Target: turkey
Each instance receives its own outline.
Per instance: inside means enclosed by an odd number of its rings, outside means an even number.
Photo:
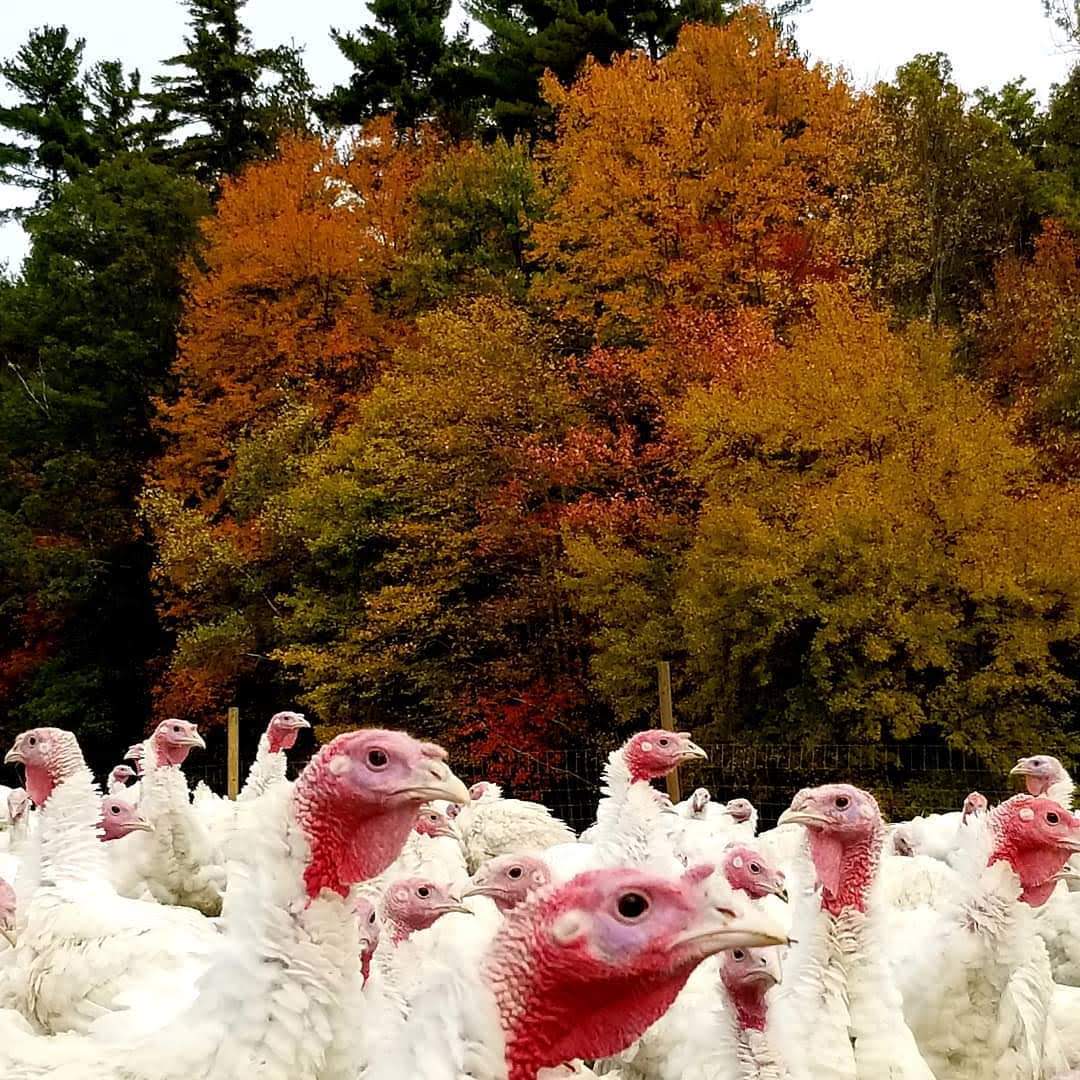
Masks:
[[[504,798],[496,785],[473,785],[477,796],[460,809],[453,821],[464,849],[468,873],[474,873],[483,862],[503,854],[538,852],[557,845],[575,842],[575,833],[540,803]]]
[[[1058,759],[1048,755],[1038,755],[1019,759],[1009,775],[1021,776],[1024,780],[1027,793],[1034,796],[1045,796],[1057,802],[1067,809],[1072,809],[1074,784],[1070,775]]]
[[[133,804],[110,793],[101,799],[98,826],[102,840],[108,842],[119,840],[135,832],[146,832],[153,831],[153,827],[147,819],[141,815]]]
[[[410,938],[414,932],[430,928],[437,920],[450,913],[455,912],[471,915],[471,911],[444,885],[422,878],[404,878],[392,881],[388,886],[383,901],[382,909],[383,921],[390,931],[390,942],[395,946],[399,946]]]
[[[539,1072],[576,1060],[610,1056],[625,1047],[665,1011],[699,962],[722,948],[779,943],[783,936],[754,912],[733,913],[729,893],[715,894],[708,889],[710,869],[697,867],[674,879],[639,869],[604,869],[587,872],[560,886],[549,886],[511,912],[479,965],[467,948],[444,950],[425,974],[424,986],[414,1000],[404,1034],[365,1074],[365,1080],[400,1080],[401,1076],[434,1080],[535,1080]]]
[[[137,774],[133,768],[125,764],[119,764],[111,770],[107,779],[106,788],[107,793],[111,795],[117,795],[129,790],[129,784],[137,779]],[[137,802],[137,791],[133,797]],[[137,788],[137,784],[132,786]]]
[[[551,872],[542,860],[528,855],[507,855],[489,861],[474,874],[470,885],[462,897],[485,896],[492,900],[500,913],[505,914],[515,908],[532,894],[551,883]]]
[[[145,1004],[165,1021],[154,1033],[131,1037],[119,1029],[97,1039],[79,1035],[34,1036],[9,1013],[0,1014],[0,1074],[7,1080],[195,1080],[229,1080],[250,1075],[265,1080],[321,1080],[337,1043],[348,1040],[345,992],[358,974],[359,935],[350,889],[354,884],[384,871],[400,850],[422,802],[439,798],[464,802],[467,790],[449,770],[441,749],[397,732],[366,730],[342,734],[321,749],[292,788],[280,786],[268,795],[261,818],[243,824],[254,856],[231,884],[223,912],[223,930],[212,965],[200,983],[198,998],[186,1009],[161,1010],[158,999]]]
[[[195,725],[178,719],[167,719],[158,724],[146,745],[145,772],[141,782],[140,811],[153,826],[153,832],[132,839],[132,862],[150,893],[159,903],[190,907],[210,917],[220,914],[226,876],[216,846],[191,804],[187,781],[181,767],[193,747],[205,748],[205,744]]]
[[[1051,798],[1020,795],[997,807],[969,852],[951,905],[945,910],[908,912],[898,918],[890,942],[890,958],[904,994],[904,1011],[922,1051],[939,1080],[993,1079],[1038,1080],[1043,1077],[1049,1014],[1054,988],[1048,956],[1036,930],[1035,909],[1044,903],[1056,885],[1055,877],[1071,854],[1080,850],[1080,821]],[[1054,1051],[1054,1033],[1050,1030],[1050,1050]]]
[[[192,982],[203,969],[206,952],[217,936],[214,928],[192,913],[176,911],[119,897],[109,884],[106,846],[100,841],[103,805],[73,733],[54,728],[36,728],[19,735],[4,762],[18,762],[25,768],[28,791],[40,804],[38,832],[18,879],[17,944],[12,963],[5,971],[6,994],[43,1032],[86,1031],[103,1015],[159,992],[160,979]],[[111,818],[114,805],[136,830],[145,828],[147,823],[115,797],[104,798],[104,817]]]
[[[893,826],[890,832],[891,847],[897,854],[908,856],[922,855],[942,861],[951,861],[954,856],[961,851],[970,828],[978,824],[982,815],[988,810],[988,802],[982,793],[972,792],[965,799],[961,811],[917,817]]]
[[[399,856],[384,874],[361,886],[366,893],[381,894],[390,880],[406,876],[424,875],[457,889],[464,888],[469,879],[461,843],[452,821],[447,814],[426,805],[419,812],[416,823]]]
[[[294,747],[300,732],[312,726],[300,712],[283,711],[272,715],[266,730],[260,738],[255,759],[238,797],[238,802],[248,802],[259,798],[277,784],[287,782],[287,761],[286,752]]]
[[[799,825],[805,832],[798,878],[803,884],[794,897],[791,935],[796,941],[788,952],[785,976],[774,1005],[780,1045],[788,1049],[788,1064],[813,1080],[934,1080],[904,1019],[901,997],[885,960],[886,919],[890,913],[882,908],[873,893],[886,830],[876,801],[870,794],[844,783],[801,790],[779,820],[779,826]]]
[[[716,984],[711,1004],[706,1003],[695,1023],[679,1046],[674,1048],[669,1063],[669,1073],[683,1080],[790,1080],[791,1076],[769,1024],[769,996],[782,977],[777,948],[736,948],[720,955],[718,973],[711,976]]]

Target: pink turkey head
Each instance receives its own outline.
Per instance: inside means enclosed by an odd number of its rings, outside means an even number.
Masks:
[[[999,805],[990,817],[996,844],[988,862],[1008,861],[1020,880],[1022,890],[1021,899],[1033,907],[1041,906],[1054,890],[1056,878],[1071,855],[1080,851],[1080,819],[1051,799],[1019,794]]]
[[[26,790],[20,787],[10,790],[7,799],[7,806],[10,823],[15,824],[23,821],[29,813],[32,803]]]
[[[691,760],[707,759],[707,754],[693,742],[687,733],[656,729],[637,733],[622,747],[622,754],[633,781],[647,781],[665,776],[680,765]]]
[[[380,941],[381,927],[374,902],[365,897],[359,896],[354,900],[353,909],[357,922],[362,976],[365,984],[369,978],[372,959]]]
[[[904,825],[894,827],[891,834],[892,848],[895,854],[904,857],[913,857],[916,853],[916,845],[908,827]]]
[[[126,764],[121,764],[114,767],[111,771],[107,779],[107,786],[110,791],[119,790],[127,786],[128,783],[136,778],[136,771]]]
[[[781,974],[779,957],[776,947],[768,948],[734,948],[723,955],[721,962],[721,981],[734,1007],[740,1026],[744,1030],[765,1031],[767,1014],[766,995],[769,990],[780,982]]]
[[[451,819],[445,814],[431,807],[422,807],[418,815],[414,828],[419,835],[434,838],[440,837],[457,838]]]
[[[169,718],[159,723],[149,741],[155,756],[155,765],[160,766],[181,766],[194,746],[205,750],[206,744],[193,723],[175,718]]]
[[[500,786],[490,781],[480,781],[473,784],[469,789],[470,800],[474,802],[500,798],[502,793]]]
[[[680,878],[667,878],[646,870],[625,868],[587,871],[558,888],[541,892],[508,915],[487,956],[487,977],[494,990],[506,1039],[508,1080],[534,1080],[538,1071],[577,1058],[608,1057],[624,1049],[665,1012],[702,959],[725,948],[783,943],[787,938],[760,913],[748,910],[738,915],[710,891],[707,880],[712,871],[708,866],[691,868]]]
[[[990,806],[985,796],[978,792],[970,792],[964,801],[962,811],[962,822],[966,823],[970,817],[977,817],[986,812]]]
[[[275,714],[271,719],[267,728],[269,747],[270,753],[276,753],[292,749],[300,731],[311,726],[303,715],[295,712],[284,711]]]
[[[756,814],[756,810],[750,801],[741,797],[730,800],[724,807],[724,812],[731,817],[736,823],[743,824],[752,820]]]
[[[383,901],[383,915],[392,928],[392,941],[397,944],[409,937],[413,932],[429,928],[440,918],[449,913],[473,914],[462,904],[460,899],[452,895],[448,887],[425,878],[411,877],[393,880],[387,888]]]
[[[831,784],[800,791],[795,797],[790,808],[781,815],[778,824],[802,824],[807,830],[811,855],[822,894],[822,906],[834,916],[848,906],[864,912],[868,892],[876,874],[884,828],[877,802],[870,794],[847,784]]]
[[[724,852],[721,861],[721,868],[726,879],[733,889],[744,892],[753,899],[760,899],[767,895],[775,895],[786,901],[788,897],[785,882],[785,875],[779,868],[775,867],[758,851],[745,845],[730,845]]]
[[[1017,765],[1010,771],[1010,775],[1018,775],[1024,778],[1027,792],[1034,796],[1044,796],[1052,785],[1068,779],[1068,774],[1058,759],[1048,755],[1038,755],[1019,759]]]
[[[690,807],[691,815],[695,818],[701,818],[705,816],[706,809],[711,800],[711,795],[708,789],[703,787],[698,787],[692,794],[690,800]]]
[[[5,763],[18,763],[23,765],[26,779],[26,791],[36,806],[42,806],[57,785],[85,764],[74,733],[57,728],[42,727],[28,730],[20,734],[4,758]]]
[[[507,854],[491,860],[481,866],[473,876],[470,888],[465,892],[465,896],[484,895],[492,899],[500,911],[505,913],[516,907],[527,898],[529,894],[550,884],[551,874],[547,865],[535,856]]]
[[[312,852],[304,875],[309,897],[315,897],[324,887],[345,896],[351,885],[382,873],[397,857],[415,824],[422,803],[440,799],[461,803],[468,801],[468,790],[447,766],[445,750],[433,744],[423,743],[402,732],[370,729],[340,734],[317,753],[298,779],[292,793],[297,817],[308,838]]]
[[[136,831],[153,831],[153,826],[129,801],[108,794],[101,801],[101,818],[98,824],[102,831],[102,841],[110,841],[119,839]]]

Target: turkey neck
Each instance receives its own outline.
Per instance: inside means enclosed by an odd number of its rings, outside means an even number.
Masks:
[[[872,829],[849,840],[826,831],[813,829],[808,830],[809,847],[815,870],[815,875],[821,886],[821,907],[835,917],[847,908],[865,913],[869,893],[877,874],[883,842],[884,827],[879,821]]]
[[[275,784],[286,781],[287,775],[287,760],[284,753],[274,748],[269,732],[264,732],[260,738],[256,756],[237,801],[249,801],[259,797]]]
[[[100,794],[88,769],[82,764],[56,786],[39,812],[37,842],[39,853],[39,881],[42,886],[84,883],[91,880],[102,881],[107,877],[107,856],[99,834]]]

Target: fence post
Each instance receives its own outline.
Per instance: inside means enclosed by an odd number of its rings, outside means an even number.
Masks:
[[[660,661],[657,666],[658,672],[661,725],[664,730],[674,731],[670,665],[669,661]],[[673,805],[681,800],[681,795],[678,768],[667,774],[666,780],[668,795]]]
[[[239,709],[235,707],[229,707],[227,717],[227,793],[229,799],[234,800],[238,797],[239,791]]]

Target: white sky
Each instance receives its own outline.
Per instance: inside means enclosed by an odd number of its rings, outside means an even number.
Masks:
[[[919,52],[943,51],[951,57],[957,82],[968,91],[985,85],[992,88],[1023,74],[1045,102],[1051,84],[1063,81],[1073,61],[1058,32],[1043,15],[1041,0],[815,0],[799,20],[798,38],[814,58],[845,67],[860,87],[891,77],[897,65]],[[0,28],[0,56],[11,56],[33,28],[47,23],[67,25],[74,35],[87,38],[87,59],[120,58],[127,67],[139,67],[146,86],[163,58],[180,51],[185,13],[178,0],[42,0],[20,4],[7,0]],[[329,38],[329,27],[352,28],[364,22],[367,8],[358,0],[249,0],[244,14],[260,46],[292,41],[304,46],[308,68],[317,86],[322,89],[344,79],[349,70]],[[16,224],[0,225],[0,263],[19,264],[26,250],[25,236]],[[25,193],[0,186],[0,205],[11,206],[26,198]]]

